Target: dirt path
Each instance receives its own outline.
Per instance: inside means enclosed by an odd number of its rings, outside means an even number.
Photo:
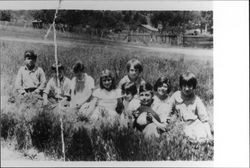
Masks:
[[[60,40],[62,39],[58,40],[57,41],[58,46],[62,46],[67,47],[74,45],[78,45],[83,47],[89,45],[101,46],[118,47],[126,48],[128,49],[135,48],[157,52],[164,53],[162,54],[166,53],[166,58],[168,53],[177,53],[183,55],[185,55],[185,59],[194,59],[209,60],[213,60],[213,49],[209,49],[191,48],[171,47],[165,47],[167,48],[159,47],[149,47],[145,46],[133,45],[132,44],[109,41],[99,41],[75,40]],[[48,45],[53,45],[53,41],[51,40],[47,40],[36,38],[37,39],[26,38],[6,37],[0,37],[1,42],[2,41],[12,41],[19,42],[34,43]],[[175,58],[178,59],[180,58]]]

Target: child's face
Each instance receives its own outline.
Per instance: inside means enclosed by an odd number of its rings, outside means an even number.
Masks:
[[[127,101],[131,101],[133,98],[134,97],[132,93],[128,91],[125,91],[124,95],[124,99]]]
[[[134,66],[131,66],[129,70],[128,74],[130,78],[130,79],[135,80],[139,77],[140,73],[139,70],[134,68]]]
[[[182,92],[185,96],[189,96],[193,94],[194,93],[194,89],[192,85],[183,85],[181,89]]]
[[[105,89],[110,89],[110,88],[112,84],[112,78],[110,77],[104,77],[103,79],[102,77],[102,82]]]
[[[145,92],[141,92],[139,95],[139,97],[141,104],[142,105],[146,105],[147,106],[151,104],[153,97],[152,92],[150,91],[143,91]]]
[[[162,84],[164,85],[162,85],[157,88],[157,92],[159,96],[164,96],[168,94],[168,85],[164,83]]]
[[[37,60],[30,58],[32,57],[25,57],[25,65],[29,67],[33,67],[35,65],[36,61]]]

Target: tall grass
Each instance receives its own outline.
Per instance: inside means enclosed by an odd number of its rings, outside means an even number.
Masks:
[[[122,128],[117,125],[113,126],[103,126],[101,130],[94,129],[90,131],[83,122],[77,121],[74,112],[70,112],[64,119],[66,151],[66,159],[69,160],[175,160],[213,160],[213,144],[209,143],[197,144],[190,144],[180,131],[178,123],[173,123],[171,131],[163,135],[157,139],[147,140],[138,132],[130,128]],[[196,92],[202,99],[206,105],[210,116],[210,122],[213,127],[213,66],[211,61],[185,59],[185,55],[173,53],[164,53],[142,50],[144,49],[126,48],[116,46],[104,45],[80,45],[72,42],[72,44],[67,46],[59,46],[58,51],[59,61],[66,66],[65,74],[70,78],[73,76],[71,68],[75,61],[82,60],[86,67],[86,72],[94,78],[97,86],[98,87],[100,73],[103,69],[108,68],[115,72],[116,76],[117,82],[126,74],[126,62],[132,58],[137,58],[142,61],[144,68],[142,76],[145,80],[153,84],[161,75],[167,75],[170,79],[173,86],[173,92],[178,89],[179,74],[189,70],[195,73],[198,79],[198,86]],[[1,112],[1,137],[6,138],[12,138],[16,139],[19,148],[25,148],[26,142],[24,134],[29,128],[33,128],[30,133],[31,142],[33,146],[49,155],[60,158],[62,156],[61,149],[60,124],[58,114],[47,108],[41,105],[41,101],[33,97],[28,97],[23,100],[18,100],[6,107]],[[49,44],[38,44],[1,41],[1,95],[14,96],[14,83],[18,69],[23,63],[23,54],[26,49],[34,49],[38,56],[37,64],[44,69],[47,80],[51,77],[52,72],[50,66],[54,61],[54,47]],[[25,102],[25,107],[22,102]]]
[[[95,161],[127,161],[180,160],[213,160],[213,143],[209,142],[199,143],[191,143],[184,135],[182,131],[182,124],[177,120],[171,123],[168,127],[169,131],[165,133],[159,138],[146,139],[142,133],[137,131],[132,128],[122,127],[117,123],[114,125],[101,125],[102,130],[97,128],[89,129],[86,123],[82,122],[77,119],[76,113],[67,111],[66,116],[63,115],[66,158],[67,161],[78,161],[82,160]],[[2,123],[11,120],[15,120],[10,113],[14,113],[17,111],[23,111],[16,114],[18,122],[9,125],[4,129],[6,130],[14,130],[15,134],[8,134],[10,131],[6,131],[9,139],[15,138],[17,141],[17,149],[24,149],[28,144],[27,137],[31,138],[32,146],[40,152],[44,152],[48,155],[58,159],[62,157],[61,145],[59,113],[55,110],[45,107],[38,111],[40,105],[34,104],[29,104],[29,109],[27,105],[21,107],[15,104],[17,109],[7,114],[3,112],[8,117],[2,118]],[[30,112],[34,115],[23,115],[25,110]],[[32,130],[28,130],[27,127],[32,128]],[[29,132],[30,136],[26,134]]]

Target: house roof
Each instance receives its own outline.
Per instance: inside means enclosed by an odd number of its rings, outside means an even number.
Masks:
[[[149,25],[141,24],[141,26],[151,31],[158,31],[158,29],[153,27]]]

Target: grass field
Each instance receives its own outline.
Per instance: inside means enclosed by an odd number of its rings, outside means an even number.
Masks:
[[[69,36],[59,40],[58,55],[60,62],[66,66],[66,76],[72,77],[72,73],[71,68],[75,61],[82,60],[86,67],[86,72],[94,78],[97,86],[98,87],[100,73],[103,69],[108,68],[115,72],[116,76],[117,82],[125,75],[125,66],[127,61],[132,58],[137,58],[142,61],[144,67],[143,76],[145,80],[153,84],[159,76],[165,75],[169,77],[173,86],[173,91],[178,90],[178,78],[181,73],[190,70],[197,76],[198,82],[198,86],[196,93],[201,97],[205,104],[209,113],[210,119],[210,123],[213,129],[213,62],[211,50],[165,48],[155,49],[136,46],[92,40],[74,40],[75,36],[66,35]],[[64,125],[69,127],[69,133],[65,135],[67,144],[67,160],[213,160],[213,145],[209,144],[202,144],[195,147],[187,143],[185,139],[175,132],[170,135],[164,135],[159,139],[149,142],[145,140],[137,133],[127,129],[119,130],[118,128],[108,127],[100,131],[93,131],[88,137],[85,129],[72,129],[69,125],[73,123],[68,122]],[[44,34],[40,30],[22,31],[13,28],[10,30],[0,29],[0,33],[9,38],[9,40],[0,39],[1,44],[1,97],[6,96],[10,96],[14,94],[14,83],[17,72],[19,68],[23,63],[23,54],[26,49],[33,49],[38,55],[38,60],[37,64],[43,68],[48,80],[51,76],[50,66],[54,61],[54,48],[53,43],[41,41]],[[61,158],[60,147],[60,137],[55,130],[59,128],[56,122],[48,126],[52,135],[47,135],[47,139],[42,142],[35,139],[33,143],[38,150],[57,157]],[[15,118],[19,113],[11,120],[12,114],[22,110],[15,108],[1,111],[1,115],[5,115],[5,119],[1,123],[1,137],[3,137],[3,130],[7,134],[5,138],[18,136],[10,136],[9,128],[22,128],[19,117]],[[37,125],[38,121],[41,123],[47,123],[52,120],[43,114],[54,115],[43,109],[40,109],[41,113],[35,108],[29,108],[31,112],[34,111],[39,114],[40,118],[36,116],[33,122],[38,130],[47,130],[45,128]],[[79,139],[88,139],[83,142],[79,142]],[[86,146],[91,146],[87,151]],[[85,152],[82,152],[83,147]]]

